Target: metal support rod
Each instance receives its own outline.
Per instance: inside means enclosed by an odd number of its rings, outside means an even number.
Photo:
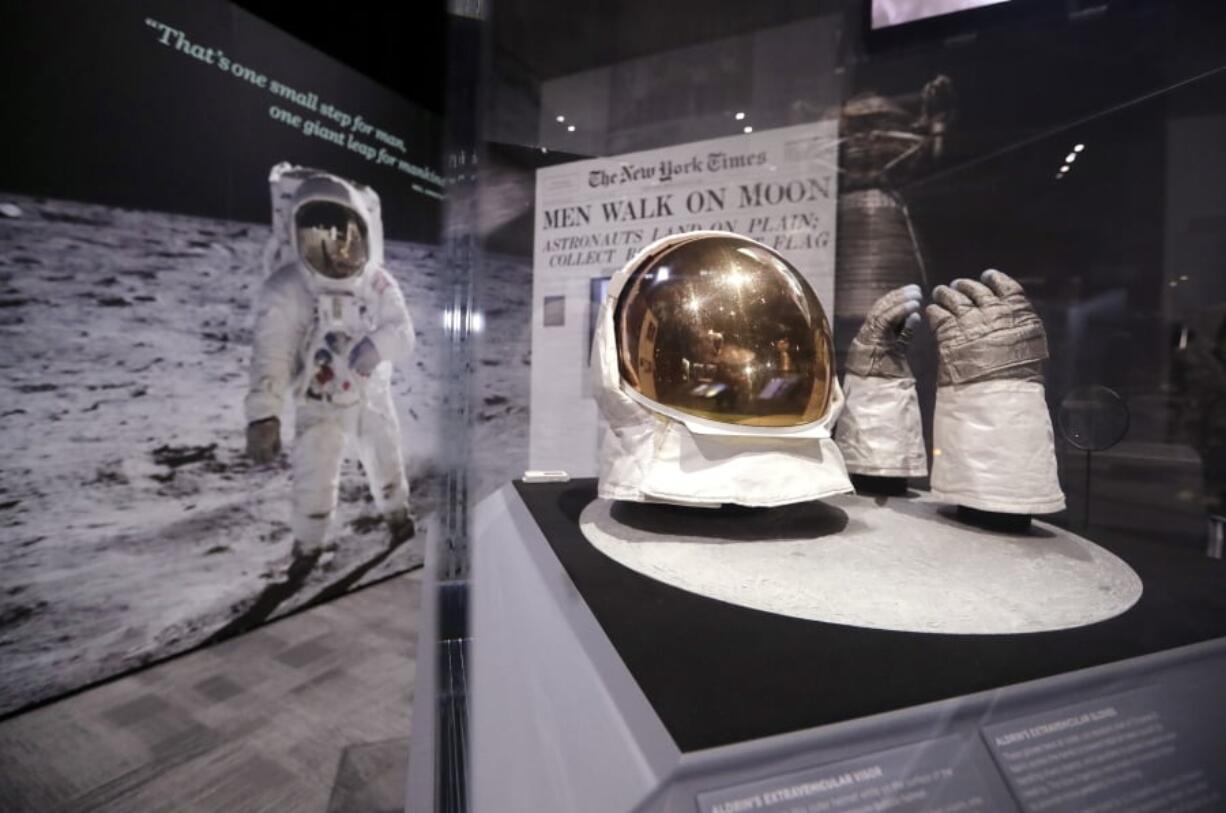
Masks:
[[[1210,514],[1207,519],[1208,527],[1206,554],[1209,558],[1223,559],[1224,548],[1226,548],[1226,517],[1214,514]]]

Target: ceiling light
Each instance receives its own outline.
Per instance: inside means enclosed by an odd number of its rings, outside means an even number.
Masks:
[[[565,116],[563,115],[559,115],[555,118],[558,123],[562,123],[565,122]]]
[[[1065,161],[1070,164],[1077,159],[1077,155],[1074,151],[1073,153],[1069,153],[1066,157]]]
[[[1080,152],[1084,150],[1085,146],[1085,145],[1080,143],[1074,146],[1073,151],[1075,152]]]
[[[1061,167],[1060,171],[1061,173],[1065,173],[1069,171],[1070,167],[1067,163]]]
[[[746,126],[742,129],[744,133],[748,134],[753,132],[753,127],[751,126]]]
[[[567,127],[567,131],[570,132],[574,132],[576,128],[575,127],[574,125],[568,125]]]
[[[743,112],[737,112],[735,115],[735,119],[739,121],[744,119],[745,117],[745,113]]]

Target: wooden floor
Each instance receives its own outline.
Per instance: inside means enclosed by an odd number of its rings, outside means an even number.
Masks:
[[[393,579],[240,636],[0,722],[0,811],[140,811],[176,811],[378,813],[403,809],[421,571]]]

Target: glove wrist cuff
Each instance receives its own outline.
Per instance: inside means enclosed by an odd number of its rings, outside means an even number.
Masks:
[[[845,365],[847,372],[863,377],[900,378],[909,378],[913,377],[906,358],[905,351],[901,352],[895,349],[863,341],[857,336],[850,345]]]
[[[956,372],[958,368],[953,368],[942,361],[938,373],[938,387],[966,385],[991,381],[1007,380],[1033,382],[1041,385],[1045,384],[1041,360],[1020,362],[1013,365],[1002,367],[984,372],[979,372],[972,377],[955,378],[950,371]]]
[[[836,439],[850,474],[892,477],[924,477],[928,472],[919,405],[913,380],[902,379],[868,378],[850,374],[846,377],[847,403],[837,428]]]
[[[1042,514],[1060,511],[1066,506],[1058,478],[1053,432],[1043,386],[1028,381],[998,380],[938,388],[933,421],[934,457],[931,478],[932,493],[943,501],[998,513]]]
[[[1048,356],[1046,337],[1040,330],[1010,331],[993,334],[989,340],[973,340],[955,344],[938,342],[940,357],[939,383],[957,384],[1002,378],[1028,378],[1034,375],[1041,375],[1041,364]]]

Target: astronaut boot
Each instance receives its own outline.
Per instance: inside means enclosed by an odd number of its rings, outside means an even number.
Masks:
[[[309,573],[320,563],[325,554],[325,548],[321,546],[305,546],[296,539],[291,552],[289,565],[287,570],[286,579],[290,584],[301,584]]]
[[[313,569],[323,562],[328,551],[323,545],[306,545],[295,538],[291,551],[273,564],[260,575],[264,580],[279,581],[291,584],[301,584]]]
[[[321,555],[319,561],[319,565],[323,570],[330,571],[334,569],[336,556],[339,548],[336,542],[329,542],[323,546]]]
[[[389,511],[384,517],[389,531],[389,550],[394,549],[415,536],[416,530],[414,521],[410,515],[407,506]]]

